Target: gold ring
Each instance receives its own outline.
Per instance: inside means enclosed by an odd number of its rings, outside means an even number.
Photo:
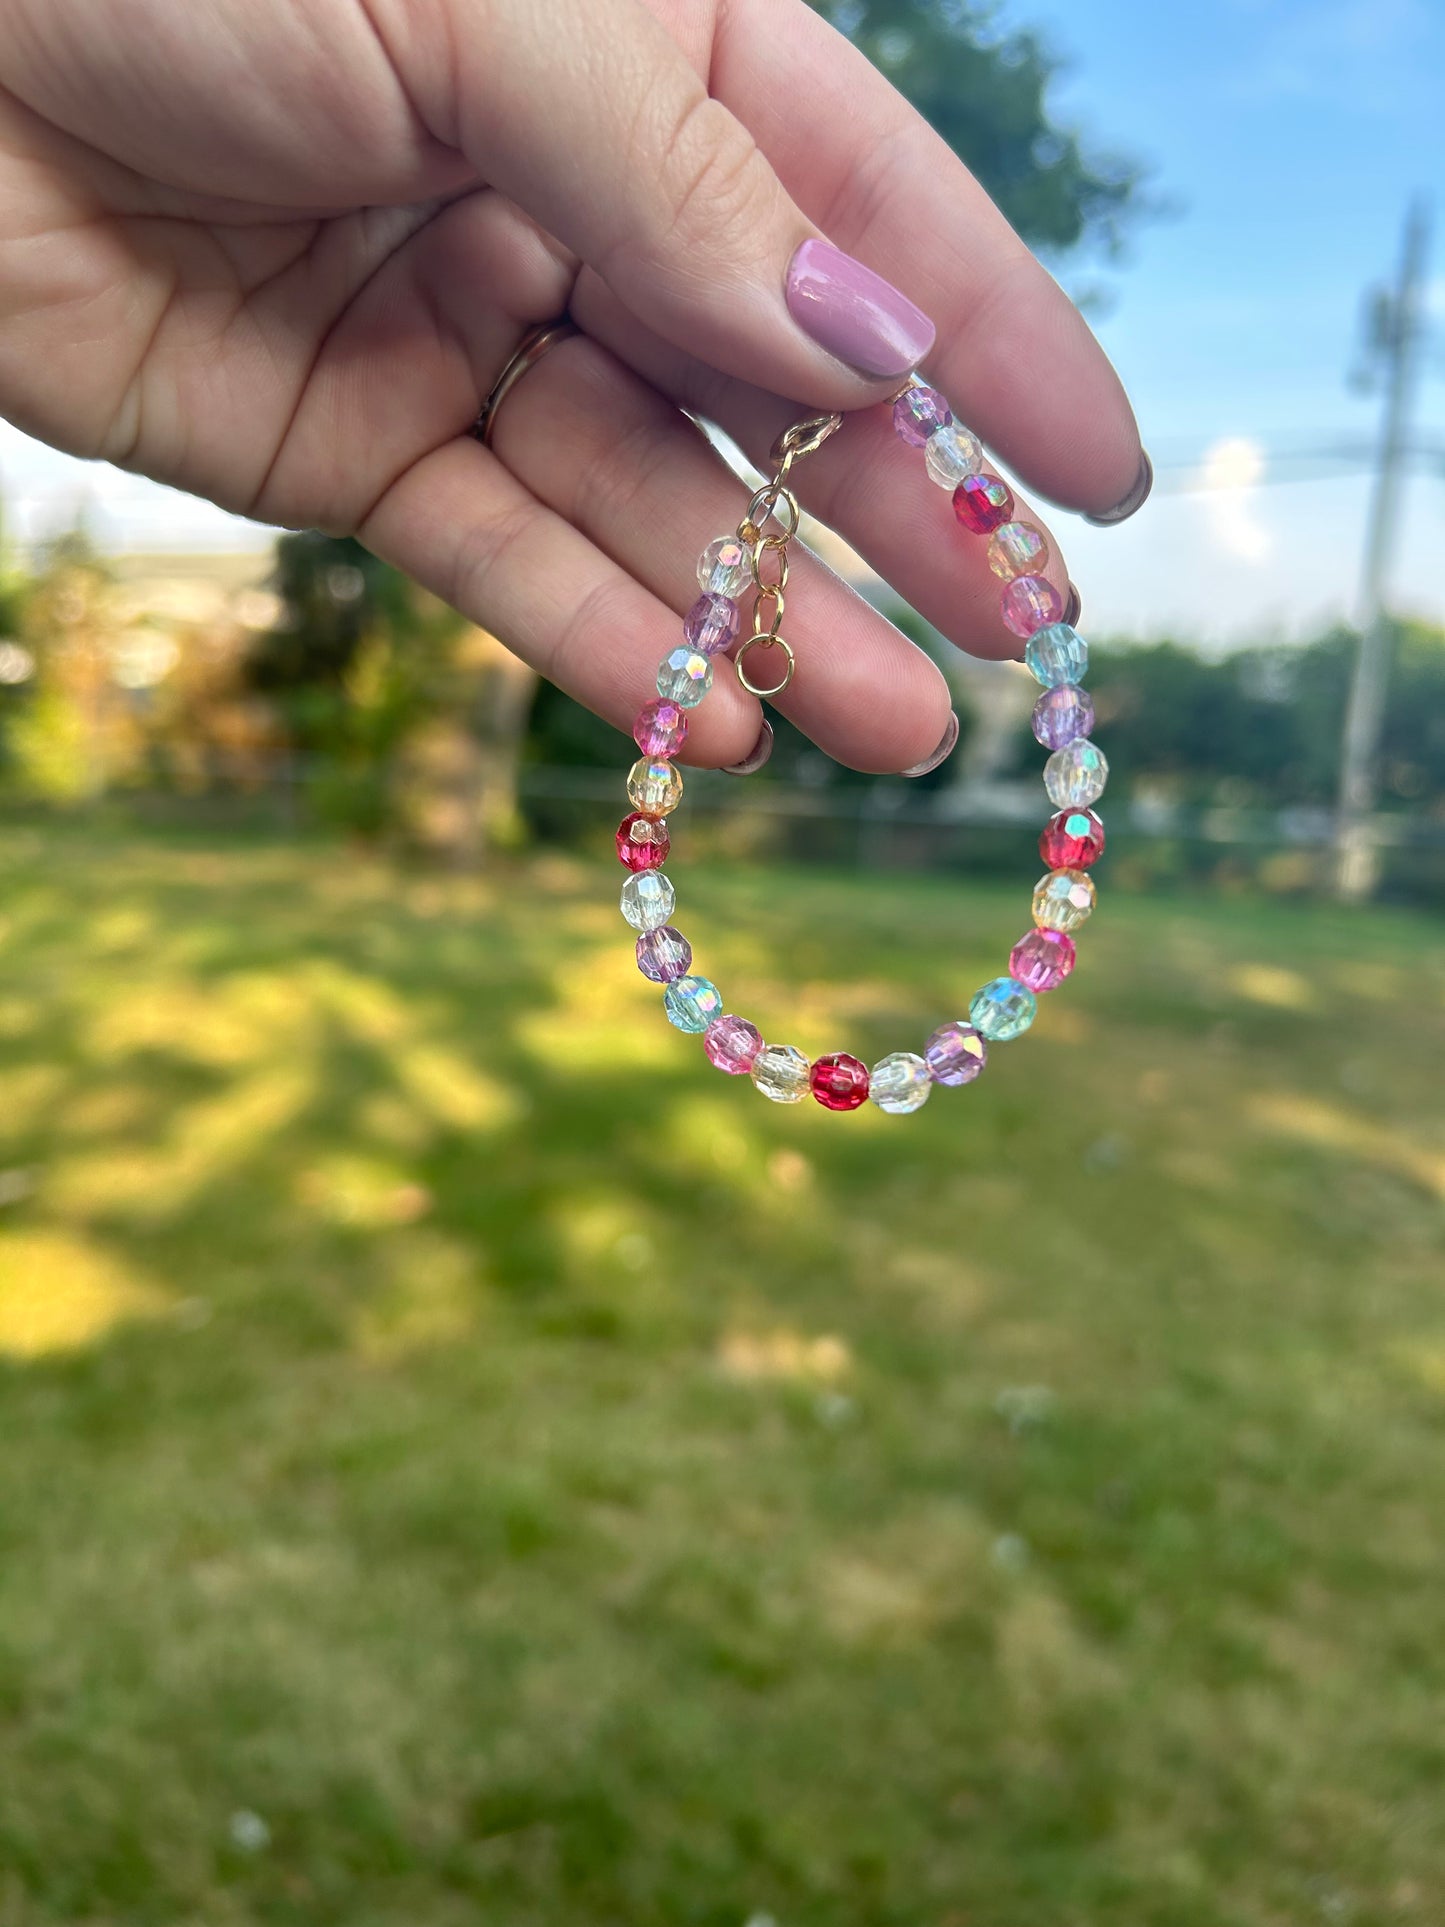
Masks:
[[[796,661],[792,648],[781,635],[762,632],[751,635],[737,650],[734,657],[734,664],[739,681],[744,689],[758,698],[774,699],[788,687],[795,673]],[[786,659],[786,668],[782,680],[773,687],[762,687],[749,680],[744,667],[746,653],[754,646],[775,645],[783,651]]]
[[[528,330],[501,371],[488,393],[470,433],[486,447],[491,445],[497,413],[503,401],[523,375],[551,349],[581,331],[566,315],[552,321],[539,324]]]

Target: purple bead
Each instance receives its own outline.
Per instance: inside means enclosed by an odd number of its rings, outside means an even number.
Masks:
[[[1032,718],[1033,734],[1038,742],[1052,750],[1057,750],[1091,734],[1096,719],[1092,698],[1083,688],[1072,684],[1062,684],[1043,691],[1034,707]]]
[[[1058,591],[1046,578],[1036,575],[1023,575],[1008,583],[1000,596],[1003,621],[1014,634],[1027,641],[1037,630],[1060,622],[1063,610],[1063,600]]]
[[[923,447],[936,429],[950,425],[954,418],[947,402],[936,390],[923,384],[911,384],[896,400],[893,406],[892,417],[895,432],[907,445]]]
[[[685,643],[701,655],[714,655],[724,651],[737,636],[740,625],[740,611],[736,602],[715,593],[705,592],[696,601],[684,619],[683,632]]]
[[[692,948],[689,942],[675,927],[664,925],[640,935],[636,944],[636,955],[638,967],[642,974],[654,982],[667,983],[688,974],[692,960]]]
[[[945,1023],[931,1035],[924,1047],[924,1056],[934,1080],[940,1084],[956,1086],[972,1082],[984,1069],[987,1058],[987,1046],[983,1035],[971,1024],[959,1021]]]

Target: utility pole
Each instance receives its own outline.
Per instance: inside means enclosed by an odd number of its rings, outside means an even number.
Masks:
[[[1367,351],[1384,368],[1384,405],[1374,490],[1368,527],[1361,588],[1361,633],[1344,724],[1335,848],[1335,890],[1341,901],[1360,902],[1372,895],[1378,875],[1378,850],[1370,827],[1376,789],[1376,766],[1388,676],[1390,635],[1386,596],[1400,513],[1401,486],[1408,449],[1408,429],[1424,325],[1423,296],[1429,228],[1428,208],[1422,197],[1408,210],[1398,280],[1394,288],[1379,290],[1372,307]]]

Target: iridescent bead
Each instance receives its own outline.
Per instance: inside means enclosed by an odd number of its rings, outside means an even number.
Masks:
[[[679,704],[660,698],[645,705],[634,722],[633,736],[645,757],[669,757],[681,748],[686,739],[688,724],[686,715]]]
[[[1052,818],[1041,835],[1039,845],[1041,857],[1053,869],[1089,869],[1105,849],[1104,823],[1092,809],[1062,810]]]
[[[925,466],[930,477],[936,484],[952,493],[965,479],[978,471],[983,458],[982,446],[970,432],[958,424],[950,423],[936,429],[925,442]]]
[[[623,916],[632,927],[644,932],[656,930],[666,923],[675,906],[675,892],[671,881],[662,869],[648,869],[629,876],[622,887],[620,905]]]
[[[678,1029],[691,1033],[703,1033],[722,1009],[722,999],[717,987],[708,979],[694,975],[685,975],[667,984],[664,993],[664,1009],[669,1021]]]
[[[1049,546],[1042,530],[1032,523],[1015,520],[1000,525],[989,541],[986,552],[990,568],[1001,579],[1009,581],[1016,577],[1041,572],[1049,557]]]
[[[713,677],[712,664],[706,656],[686,646],[681,646],[671,651],[659,666],[656,682],[659,695],[686,708],[696,707],[711,689]]]
[[[670,833],[665,822],[657,817],[634,812],[624,818],[616,833],[616,846],[619,859],[628,870],[639,871],[660,867],[666,860],[670,846]]]
[[[835,1111],[850,1111],[858,1108],[866,1100],[869,1090],[869,1073],[862,1061],[846,1053],[835,1053],[821,1057],[810,1066],[809,1083],[813,1095],[822,1106]]]
[[[1081,870],[1065,869],[1051,872],[1042,877],[1033,892],[1032,911],[1035,922],[1039,927],[1072,933],[1087,920],[1095,906],[1096,888],[1089,876]]]
[[[1063,748],[1080,737],[1089,735],[1095,723],[1094,704],[1087,692],[1074,684],[1065,683],[1044,690],[1035,704],[1032,719],[1033,734],[1040,743],[1051,750]]]
[[[764,1096],[777,1103],[792,1103],[800,1101],[808,1092],[810,1067],[807,1058],[794,1047],[766,1045],[754,1063],[751,1074],[754,1085]]]
[[[982,1034],[971,1025],[961,1022],[946,1022],[933,1032],[925,1044],[924,1055],[931,1074],[936,1082],[950,1086],[965,1085],[975,1080],[986,1066],[987,1044]]]
[[[892,411],[892,420],[895,431],[901,440],[910,446],[921,447],[937,429],[950,425],[953,420],[952,410],[946,400],[938,391],[924,383],[915,381],[896,398]]]
[[[1057,623],[1063,611],[1063,599],[1056,588],[1044,577],[1037,575],[1021,575],[1007,584],[1000,597],[1002,617],[1007,627],[1023,640],[1032,637],[1039,629]]]
[[[645,931],[636,942],[636,956],[638,967],[643,975],[654,982],[668,983],[686,974],[690,969],[693,955],[690,943],[675,927],[665,925]]]
[[[1087,807],[1097,800],[1105,790],[1108,774],[1108,764],[1103,752],[1088,738],[1076,740],[1053,754],[1045,764],[1044,781],[1048,795],[1057,808]]]
[[[983,986],[975,995],[970,1004],[970,1019],[974,1026],[991,1042],[1012,1041],[1028,1029],[1035,1017],[1037,1004],[1034,993],[1011,977],[1002,976]]]
[[[1072,939],[1062,931],[1049,927],[1039,927],[1029,932],[1016,943],[1010,955],[1009,972],[1014,979],[1036,994],[1048,992],[1062,983],[1075,966],[1076,952]]]
[[[1026,666],[1039,682],[1048,688],[1081,682],[1088,667],[1088,645],[1071,625],[1056,620],[1030,633],[1025,653]]]
[[[978,473],[965,477],[953,493],[953,505],[956,518],[963,527],[976,534],[990,534],[1013,515],[1014,501],[1010,490],[999,477],[987,473]]]
[[[704,593],[693,605],[684,619],[683,628],[684,641],[692,649],[703,655],[714,655],[722,652],[737,638],[740,625],[740,612],[737,602],[715,593]]]
[[[665,815],[676,807],[681,798],[683,787],[681,773],[668,760],[643,757],[633,764],[627,779],[628,794],[636,810],[651,816]]]
[[[751,582],[751,563],[748,550],[734,534],[718,538],[703,551],[698,563],[697,574],[699,585],[704,593],[731,599],[743,594]]]
[[[874,1065],[869,1075],[869,1095],[880,1109],[891,1114],[906,1114],[917,1110],[926,1102],[931,1092],[933,1082],[926,1059],[914,1053],[896,1052],[886,1056]]]
[[[764,1047],[762,1035],[753,1024],[735,1015],[726,1013],[713,1018],[704,1034],[704,1049],[711,1063],[728,1074],[743,1075],[751,1073]]]

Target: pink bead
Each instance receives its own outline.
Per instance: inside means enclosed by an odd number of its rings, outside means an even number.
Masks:
[[[616,847],[620,862],[631,871],[636,872],[661,867],[666,861],[670,846],[670,834],[665,820],[640,812],[633,812],[623,819],[616,833]]]
[[[1074,968],[1076,954],[1073,940],[1065,933],[1052,929],[1034,929],[1021,938],[1010,954],[1009,975],[1035,993],[1047,992],[1061,984]]]
[[[645,757],[670,757],[681,748],[686,739],[688,726],[686,713],[679,705],[666,699],[657,699],[646,704],[636,718],[633,730],[634,739]]]
[[[747,1021],[733,1014],[724,1013],[713,1019],[704,1032],[704,1049],[711,1063],[720,1070],[733,1075],[749,1074],[764,1048],[764,1040],[757,1028]]]
[[[641,974],[655,982],[667,983],[687,974],[691,966],[693,953],[690,943],[675,927],[664,925],[640,935],[636,943],[636,961]]]
[[[1057,589],[1042,576],[1024,575],[1008,583],[1002,592],[1001,607],[1004,622],[1014,634],[1026,640],[1038,630],[1060,621],[1063,611],[1063,601]]]
[[[991,474],[981,473],[966,477],[954,492],[952,498],[955,515],[961,525],[975,534],[988,534],[1013,517],[1014,501],[1010,490],[1000,478]]]
[[[911,446],[923,447],[936,429],[951,424],[953,420],[952,412],[944,397],[928,385],[915,383],[899,395],[893,406],[892,415],[893,426],[900,439]]]
[[[725,650],[738,635],[740,624],[740,611],[737,603],[719,594],[704,592],[692,606],[683,621],[683,637],[688,646],[701,655],[715,655]]]

